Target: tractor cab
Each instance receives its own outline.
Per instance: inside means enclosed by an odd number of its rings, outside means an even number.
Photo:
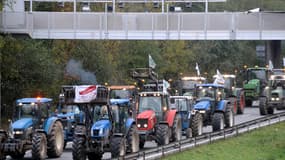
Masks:
[[[209,117],[203,117],[206,119],[211,119],[210,115],[211,115],[215,112],[216,108],[216,107],[221,100],[225,98],[224,88],[223,85],[213,84],[201,84],[196,86],[196,104],[194,105],[194,109],[199,111],[202,113],[208,113],[204,115],[209,115]]]
[[[39,126],[37,125],[42,125],[43,122],[42,119],[45,119],[49,117],[49,112],[50,106],[52,102],[52,99],[46,98],[41,98],[37,97],[39,98],[26,98],[18,99],[16,102],[16,113],[14,117],[15,121],[12,124],[13,131],[14,130],[25,130],[25,128],[30,127],[32,127],[32,125]]]
[[[276,107],[278,109],[285,109],[285,98],[284,100],[285,94],[285,73],[277,75],[278,74],[272,75],[270,76],[269,83],[270,95],[269,93],[268,105],[272,107],[272,108]]]
[[[189,96],[193,96],[195,91],[195,87],[197,84],[201,84],[206,82],[206,78],[202,77],[182,77],[180,80],[179,90],[180,94],[180,95]]]

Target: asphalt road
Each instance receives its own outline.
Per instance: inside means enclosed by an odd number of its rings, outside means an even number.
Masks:
[[[238,124],[252,120],[262,117],[259,113],[259,109],[257,108],[245,108],[244,114],[235,116],[235,124]],[[60,158],[50,158],[50,160],[71,160],[72,158],[72,142],[68,143],[66,148],[64,151],[64,152]],[[157,147],[156,143],[154,142],[146,142],[145,146],[143,147],[148,148]],[[31,156],[31,151],[27,151],[25,157],[26,160],[28,160],[32,159]],[[212,127],[208,126],[210,127],[204,127],[203,130],[204,134],[206,132],[210,132],[212,131]],[[111,154],[108,152],[103,155],[103,159],[109,159],[111,158]],[[283,111],[279,111],[275,110],[275,113],[281,112]],[[12,159],[9,157],[7,157],[7,159]]]

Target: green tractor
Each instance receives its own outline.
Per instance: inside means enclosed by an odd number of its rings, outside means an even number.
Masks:
[[[274,75],[271,75],[269,81],[269,87],[270,93],[268,101],[268,107],[271,108],[275,108],[278,110],[285,109],[285,73],[282,71],[281,73],[280,70],[276,69],[274,71],[273,69]],[[267,114],[265,111],[264,114]]]
[[[268,86],[269,78],[272,74],[272,70],[265,68],[260,67],[257,67],[253,68],[248,68],[246,71],[246,80],[243,87],[244,89],[246,106],[260,107],[260,114],[264,116],[265,112],[266,112],[270,114],[274,113],[272,108],[268,108],[266,107],[268,102],[269,94],[269,88]]]

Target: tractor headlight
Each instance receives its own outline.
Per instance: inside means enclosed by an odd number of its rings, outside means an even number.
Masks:
[[[275,101],[275,98],[272,97],[271,100],[274,101]]]
[[[277,101],[281,100],[277,97],[276,100]]]
[[[141,124],[137,124],[137,127],[140,128],[141,126]]]
[[[149,126],[146,124],[144,124],[144,128],[147,128]]]
[[[18,131],[13,131],[13,134],[18,135],[23,134],[23,131],[16,130]]]
[[[103,135],[104,131],[103,127],[102,129],[101,127],[99,130],[99,135]]]
[[[163,111],[167,111],[167,107],[163,107]]]

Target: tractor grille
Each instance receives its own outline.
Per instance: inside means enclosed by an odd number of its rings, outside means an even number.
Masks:
[[[145,128],[144,125],[147,124],[148,124],[148,119],[138,119],[137,122],[137,126],[140,128]]]

